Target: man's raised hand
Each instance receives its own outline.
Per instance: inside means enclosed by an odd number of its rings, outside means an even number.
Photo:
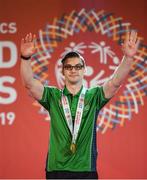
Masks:
[[[30,34],[27,34],[25,38],[22,38],[21,42],[21,46],[20,50],[21,52],[21,56],[23,56],[27,58],[27,57],[31,57],[35,52],[36,48],[35,47],[36,35],[32,35],[32,33],[28,33]]]
[[[133,31],[127,33],[127,36],[125,40],[123,46],[122,44],[122,49],[124,54],[126,58],[133,58],[134,56],[137,52],[138,46],[139,46],[139,42],[140,42],[137,36],[137,32],[135,30],[131,30]]]

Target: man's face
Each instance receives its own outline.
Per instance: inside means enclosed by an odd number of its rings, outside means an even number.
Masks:
[[[65,77],[65,82],[67,82],[67,81],[72,84],[76,84],[77,83],[82,82],[85,70],[83,63],[81,59],[77,57],[74,57],[70,58],[66,59],[66,60],[63,66],[63,73]]]

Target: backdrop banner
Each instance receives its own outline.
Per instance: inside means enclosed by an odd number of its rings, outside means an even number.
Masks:
[[[28,0],[0,0],[0,178],[20,179],[29,178],[45,178],[45,171],[46,157],[48,149],[50,125],[50,117],[46,110],[37,103],[33,98],[29,96],[27,91],[23,86],[20,75],[20,44],[21,40],[26,34],[30,32],[37,35],[36,46],[36,52],[31,59],[31,63],[35,78],[39,80],[44,84],[61,88],[64,86],[64,78],[61,72],[61,59],[63,55],[71,50],[79,51],[85,59],[87,67],[87,72],[84,79],[84,85],[88,88],[103,84],[114,71],[121,61],[123,54],[121,49],[121,45],[126,37],[127,32],[132,29],[136,30],[141,41],[138,52],[135,56],[131,71],[118,92],[100,112],[97,122],[97,145],[98,153],[97,168],[100,178],[110,179],[118,179],[147,178],[147,168],[146,164],[147,160],[147,119],[145,110],[147,89],[147,76],[146,72],[147,46],[146,37],[147,14],[146,12],[147,4],[146,0],[126,0],[122,1],[114,0],[78,0],[61,0],[46,0],[42,1]]]

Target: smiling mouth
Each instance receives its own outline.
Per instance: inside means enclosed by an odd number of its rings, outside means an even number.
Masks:
[[[71,77],[78,77],[78,75],[68,75]]]

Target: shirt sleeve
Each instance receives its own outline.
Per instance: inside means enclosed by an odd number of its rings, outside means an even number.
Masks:
[[[97,87],[97,101],[98,105],[97,103],[97,109],[99,109],[99,110],[103,108],[103,106],[112,98],[105,98],[105,95],[103,90],[103,86],[99,86],[101,87]]]
[[[47,86],[44,86],[43,94],[41,100],[37,101],[47,110],[51,109],[50,108],[50,104],[51,92],[51,88]]]

